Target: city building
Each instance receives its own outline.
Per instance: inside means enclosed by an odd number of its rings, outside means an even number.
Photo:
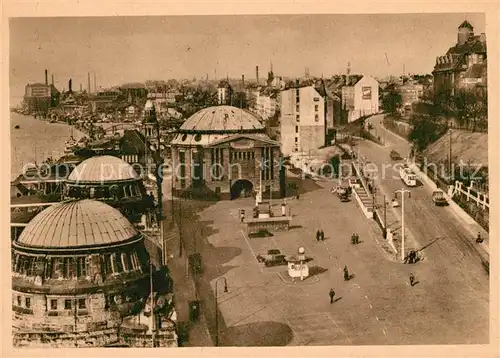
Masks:
[[[228,81],[224,80],[219,83],[219,84],[217,88],[217,96],[219,105],[231,105],[232,96],[233,94],[233,90],[231,86]]]
[[[174,323],[171,319],[174,312],[171,287],[167,280],[161,281],[157,275],[151,276],[153,272],[143,236],[119,211],[102,202],[87,199],[79,201],[70,201],[56,204],[45,209],[34,218],[12,244],[12,298],[13,340],[14,346],[45,347],[101,347],[115,342],[135,347],[152,346],[152,331],[156,332],[154,346],[177,347],[177,337]],[[152,311],[151,297],[155,305]]]
[[[232,106],[217,106],[203,109],[188,118],[180,128],[171,143],[173,175],[173,186],[175,195],[182,195],[186,192],[194,194],[214,195],[222,199],[235,198],[245,192],[249,195],[256,192],[262,191],[264,196],[282,197],[285,188],[284,177],[284,171],[280,163],[281,154],[279,143],[270,139],[265,133],[265,127],[261,124],[256,116],[249,112]]]
[[[50,108],[57,106],[59,104],[60,92],[56,88],[53,83],[51,84],[48,83],[48,72],[49,71],[45,70],[45,83],[41,83],[27,84],[25,87],[24,103],[28,112],[31,113],[41,113],[46,114]]]
[[[473,27],[468,21],[464,21],[458,28],[457,43],[447,51],[445,55],[437,57],[433,72],[434,80],[434,92],[454,95],[456,91],[464,89],[470,89],[476,86],[487,86],[487,56],[486,35],[483,33],[477,36],[474,35]]]
[[[360,78],[359,77],[353,78],[352,76],[348,76],[346,85],[342,87],[342,109],[347,112],[348,123],[354,121],[364,116],[372,115],[379,112],[379,84],[375,79],[370,76],[365,75]]]
[[[255,104],[254,112],[258,115],[265,121],[269,119],[274,116],[278,109],[279,103],[278,101],[279,91],[275,91],[268,87],[267,87],[260,91],[256,91]]]
[[[297,84],[295,87],[289,88],[281,91],[280,129],[281,147],[282,151],[285,156],[295,152],[300,152],[305,153],[319,148],[325,145],[325,133],[326,129],[325,118],[325,100],[314,86],[301,86]]]
[[[401,94],[402,100],[402,109],[405,115],[409,114],[411,112],[413,104],[420,101],[424,93],[424,85],[415,82],[411,80],[407,80],[403,85],[397,86],[397,91]]]

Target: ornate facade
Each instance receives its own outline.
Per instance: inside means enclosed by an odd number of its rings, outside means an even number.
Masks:
[[[120,328],[127,330],[123,321],[136,323],[138,318],[148,313],[147,301],[150,296],[150,263],[143,236],[119,211],[102,202],[87,199],[79,201],[72,201],[56,204],[43,211],[32,220],[12,246],[12,296],[14,345],[63,346],[92,347],[120,341]],[[173,346],[177,345],[174,324],[167,319],[161,327],[158,344],[164,346]],[[168,311],[172,309],[167,287],[159,285],[155,279],[155,287],[157,306]],[[148,330],[147,319],[143,318],[143,325],[136,324],[136,333],[128,336],[128,344],[135,345],[142,341]]]
[[[172,164],[174,172],[173,180],[174,194],[179,195],[185,192],[202,193],[215,196],[222,199],[235,198],[243,194],[255,194],[261,189],[264,196],[280,197],[284,195],[284,171],[281,164],[281,153],[279,143],[270,139],[265,133],[265,129],[256,116],[244,110],[230,106],[218,106],[203,109],[196,113],[184,122],[171,142],[172,152]]]

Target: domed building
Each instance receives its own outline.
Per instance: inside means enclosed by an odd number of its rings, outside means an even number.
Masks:
[[[268,137],[265,133],[265,128],[254,114],[236,107],[223,105],[202,109],[187,119],[179,129],[171,143],[172,153],[172,167],[174,171],[174,181],[173,186],[175,195],[180,195],[186,192],[196,193],[208,190],[212,194],[223,199],[229,198],[233,199],[243,194],[251,195],[261,190],[264,196],[280,197],[284,195],[284,171],[280,164],[281,160],[280,144]]]
[[[103,201],[119,209],[126,215],[129,220],[136,221],[140,220],[140,216],[149,209],[153,209],[154,203],[147,194],[141,178],[130,164],[119,158],[112,156],[96,156],[85,160],[78,165],[71,173],[66,180],[64,194],[64,199],[94,199]]]
[[[12,292],[14,344],[18,346],[27,345],[74,347],[102,346],[123,339],[122,334],[126,335],[128,344],[136,346],[147,340],[147,326],[139,326],[131,331],[122,326],[123,321],[130,317],[138,317],[144,314],[151,291],[150,280],[150,260],[144,244],[144,237],[119,211],[102,202],[86,199],[79,201],[69,201],[56,204],[44,210],[33,219],[12,245]],[[177,345],[173,322],[167,322],[162,328],[158,337],[161,346]],[[165,296],[156,298],[166,306]],[[156,285],[154,292],[161,292]],[[146,318],[142,323],[148,323]]]

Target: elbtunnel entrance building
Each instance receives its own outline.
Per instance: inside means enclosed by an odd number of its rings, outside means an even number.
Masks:
[[[179,196],[186,193],[193,194],[212,195],[221,199],[234,199],[241,196],[255,195],[261,188],[264,197],[282,197],[285,193],[285,174],[279,142],[270,139],[265,133],[265,129],[257,117],[250,112],[231,106],[216,106],[200,110],[184,122],[171,142],[173,174],[173,194]]]

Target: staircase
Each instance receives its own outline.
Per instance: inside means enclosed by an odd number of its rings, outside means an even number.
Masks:
[[[367,217],[373,217],[373,210],[374,212],[373,204],[373,200],[370,194],[365,190],[363,186],[362,186],[358,188],[353,188],[354,194],[358,199],[359,197],[358,203],[361,207],[361,208]]]

